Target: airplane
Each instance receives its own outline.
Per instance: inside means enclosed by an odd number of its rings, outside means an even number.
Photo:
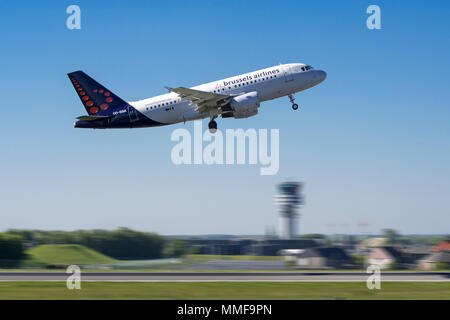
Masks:
[[[88,114],[77,118],[74,127],[79,128],[105,129],[110,128],[136,128],[160,126],[201,119],[210,118],[208,127],[211,132],[217,131],[216,117],[240,119],[257,115],[261,102],[287,96],[292,104],[292,109],[297,110],[299,105],[294,102],[294,94],[312,87],[324,81],[327,75],[325,71],[319,70],[302,63],[290,63],[275,66],[199,85],[191,88],[181,87],[172,88],[166,87],[169,93],[137,101],[125,101],[90,77],[82,71],[76,71],[67,74]]]

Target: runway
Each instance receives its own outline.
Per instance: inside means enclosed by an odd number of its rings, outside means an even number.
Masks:
[[[98,282],[366,282],[368,278],[371,274],[360,272],[158,272],[81,272],[81,281]],[[450,282],[450,272],[381,272],[381,281],[398,282]],[[66,281],[71,274],[67,274],[63,272],[0,272],[0,282],[19,281],[39,281],[43,282]]]

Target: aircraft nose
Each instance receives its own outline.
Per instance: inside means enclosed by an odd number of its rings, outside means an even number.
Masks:
[[[319,82],[321,82],[325,80],[327,76],[327,73],[325,71],[321,70],[317,70],[317,76],[319,80]]]

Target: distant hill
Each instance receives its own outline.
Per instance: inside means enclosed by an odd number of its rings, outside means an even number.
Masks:
[[[117,260],[81,245],[69,244],[57,244],[53,245],[49,244],[44,244],[28,250],[27,253],[31,260],[41,264],[58,266],[75,264],[75,265],[98,264],[103,264],[117,262]]]

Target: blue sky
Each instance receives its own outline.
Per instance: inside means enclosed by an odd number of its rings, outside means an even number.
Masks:
[[[287,179],[304,181],[305,204],[300,221],[300,233],[375,232],[390,226],[404,233],[450,233],[450,207],[447,196],[450,189],[449,32],[450,3],[446,1],[223,1],[170,2],[142,1],[91,1],[1,1],[0,6],[2,124],[0,128],[0,228],[79,229],[127,227],[164,234],[196,234],[201,233],[262,234],[267,226],[278,227],[278,217],[273,201],[275,184]],[[72,127],[74,119],[85,112],[66,76],[67,72],[81,69],[126,100],[142,99],[165,92],[164,86],[191,86],[275,65],[279,63],[303,62],[327,71],[328,77],[321,85],[296,95],[301,110],[293,112],[287,97],[264,103],[258,116],[242,120],[219,119],[219,128],[280,128],[280,172],[274,176],[259,176],[259,166],[174,166],[170,159],[170,135],[175,128],[192,128],[193,124],[134,130],[79,130]],[[366,7],[375,3],[381,7],[382,30],[366,29]],[[72,4],[81,6],[82,30],[68,30],[66,8]],[[358,223],[369,223],[366,229],[358,228]]]

